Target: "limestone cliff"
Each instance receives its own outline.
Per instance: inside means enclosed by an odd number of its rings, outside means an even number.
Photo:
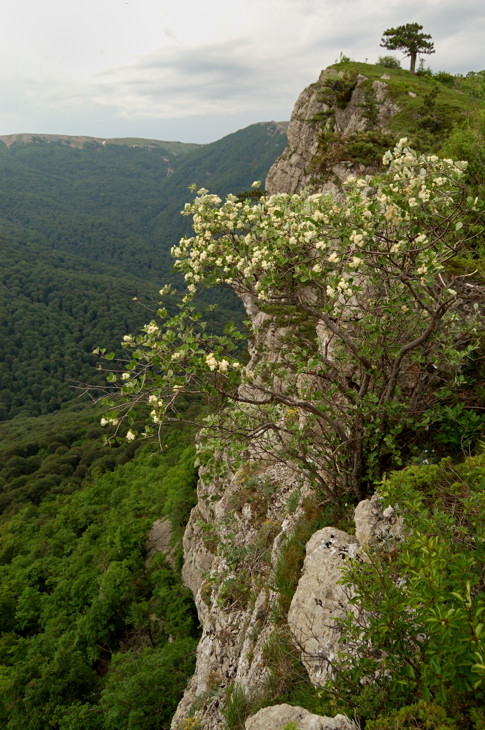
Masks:
[[[248,445],[248,460],[244,467],[221,482],[206,480],[202,474],[198,487],[198,504],[193,510],[184,536],[184,580],[193,592],[202,628],[202,637],[198,646],[196,671],[174,717],[171,730],[183,730],[190,715],[200,718],[206,730],[225,730],[224,712],[229,688],[236,689],[244,700],[271,697],[276,670],[275,646],[292,645],[292,651],[301,657],[311,682],[318,686],[326,680],[339,637],[331,622],[347,608],[349,598],[338,584],[341,568],[347,559],[362,555],[361,545],[389,535],[400,536],[395,514],[381,512],[377,500],[364,503],[357,512],[357,535],[346,534],[330,525],[311,535],[315,518],[322,515],[323,507],[303,475],[286,465],[269,463],[261,458],[256,444]],[[371,81],[361,74],[349,78],[342,72],[329,68],[298,98],[289,127],[287,149],[270,170],[266,183],[267,192],[298,192],[305,188],[323,190],[341,196],[341,183],[351,171],[362,175],[377,169],[381,143],[388,141],[386,125],[400,109],[388,96],[385,77]],[[299,708],[282,705],[266,708],[247,720],[246,730],[278,730],[290,721],[302,728],[350,730],[353,726],[348,718],[320,718]],[[294,535],[307,544],[306,557],[298,586],[283,587],[282,566],[289,559]],[[256,337],[273,338],[276,354],[279,332],[249,300],[244,302]],[[371,127],[375,134],[371,155],[360,161],[356,149],[349,155],[344,141],[362,142]],[[290,608],[287,594],[296,588]]]
[[[358,74],[351,78],[346,78],[345,72],[330,68],[321,72],[319,80],[304,90],[295,104],[288,130],[288,144],[283,154],[270,169],[265,183],[268,194],[280,192],[298,192],[306,188],[322,190],[336,194],[340,194],[340,184],[349,174],[351,169],[362,175],[375,170],[375,166],[358,163],[349,159],[338,159],[349,155],[339,155],[337,148],[342,152],[342,141],[370,129],[383,131],[390,119],[399,111],[399,107],[388,97],[386,81],[389,77],[384,73],[382,78],[371,81],[364,75]],[[331,168],[319,166],[319,155],[326,151]]]

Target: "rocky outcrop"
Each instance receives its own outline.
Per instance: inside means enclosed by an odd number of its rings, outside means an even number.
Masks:
[[[403,522],[394,508],[389,506],[383,510],[382,505],[382,499],[377,492],[371,499],[361,501],[356,507],[354,516],[356,537],[362,545],[384,545],[392,541],[404,539],[404,527]]]
[[[275,616],[281,606],[275,578],[280,557],[291,537],[304,523],[311,524],[307,513],[316,507],[315,494],[302,474],[287,464],[269,461],[263,443],[256,439],[248,445],[247,464],[221,481],[201,477],[198,487],[198,502],[191,515],[184,537],[184,581],[193,592],[202,629],[197,655],[196,671],[173,719],[172,728],[183,727],[185,721],[195,710],[208,730],[225,730],[224,707],[227,688],[234,686],[248,698],[258,698],[263,692],[269,675],[265,662],[265,649],[275,632]],[[360,544],[383,539],[390,522],[397,527],[394,513],[381,517],[378,501],[358,510],[357,538],[329,526],[319,531],[308,541],[303,571],[286,620],[312,684],[321,686],[330,672],[340,637],[334,619],[347,611],[349,597],[339,583],[342,567],[348,560],[363,559]],[[297,101],[288,132],[288,148],[271,170],[265,186],[269,192],[294,192],[315,184],[312,162],[321,148],[321,133],[328,121],[340,135],[351,135],[366,128],[365,102],[369,97],[369,86],[364,76],[351,80],[345,105],[327,90],[339,85],[343,79],[336,70],[323,71],[318,82],[305,90]],[[246,730],[279,730],[292,721],[301,730],[348,730],[353,724],[342,716],[327,718],[316,716],[301,708],[280,705],[260,711],[246,722]],[[260,312],[247,294],[243,299],[255,339],[249,346],[249,369],[260,352],[267,352],[269,357],[278,359],[283,328],[275,325],[270,315]],[[396,110],[386,96],[384,80],[371,84],[372,99],[380,99],[378,121],[382,126]],[[338,181],[349,175],[350,164],[333,165],[331,179],[318,187],[339,195]]]
[[[274,629],[271,620],[271,612],[278,599],[272,580],[281,547],[304,517],[304,503],[312,497],[310,488],[303,478],[282,464],[269,465],[255,459],[222,483],[200,479],[198,487],[198,505],[193,509],[184,537],[184,581],[193,592],[203,632],[198,646],[196,671],[173,719],[172,727],[176,728],[195,706],[202,713],[206,727],[212,730],[222,730],[225,726],[222,710],[224,690],[233,683],[251,697],[264,685],[267,673],[263,659],[264,647]]]
[[[329,144],[325,139],[325,134],[332,133],[342,140],[354,134],[369,129],[385,129],[389,121],[399,110],[387,93],[386,75],[370,84],[365,76],[359,75],[352,79],[347,79],[344,72],[330,68],[321,72],[318,82],[306,88],[299,97],[294,108],[287,133],[288,145],[282,155],[270,169],[266,182],[266,189],[269,194],[299,192],[304,189],[317,190],[341,196],[341,183],[347,178],[351,171],[362,175],[376,171],[373,167],[356,164],[351,161],[338,161],[338,156],[322,174],[315,162],[320,152]],[[342,104],[342,96],[347,88],[348,99]]]
[[[283,154],[271,168],[267,176],[265,188],[270,195],[279,192],[296,192],[304,188],[310,179],[307,170],[309,162],[316,153],[319,143],[319,130],[313,121],[318,114],[329,109],[326,104],[318,100],[316,92],[317,85],[315,84],[305,89],[300,95],[294,108],[287,133],[288,143],[287,147]]]
[[[341,635],[335,620],[344,616],[349,606],[349,595],[347,589],[338,583],[342,577],[342,566],[350,559],[361,559],[358,540],[344,532],[331,527],[326,527],[314,534],[307,544],[305,561],[302,574],[292,601],[288,617],[288,624],[296,643],[300,650],[302,660],[308,672],[311,682],[316,686],[322,686],[328,678],[332,676],[332,666],[338,652],[345,648],[339,643]]]
[[[154,555],[158,553],[162,553],[169,565],[173,568],[175,567],[174,560],[174,552],[171,544],[172,530],[171,524],[167,517],[158,519],[154,522],[146,540],[146,559],[148,563]]]
[[[291,603],[288,619],[288,624],[312,683],[316,686],[323,686],[326,680],[332,677],[334,664],[337,654],[346,648],[341,642],[341,633],[335,619],[344,618],[350,607],[353,611],[350,601],[352,595],[348,587],[341,584],[342,570],[350,560],[366,561],[365,548],[371,545],[388,545],[403,538],[403,521],[391,506],[383,510],[381,497],[376,493],[371,499],[360,501],[355,510],[356,536],[331,527],[323,528],[314,534],[306,545],[306,556],[301,577]]]
[[[313,714],[303,708],[286,704],[282,704],[264,708],[246,721],[245,730],[282,730],[288,723],[292,723],[300,730],[358,730],[358,727],[348,718],[340,714],[332,718]]]
[[[264,648],[274,630],[270,617],[279,597],[272,584],[274,571],[283,545],[302,519],[304,502],[311,498],[311,490],[302,479],[295,481],[295,472],[281,465],[263,466],[255,460],[247,471],[241,470],[224,484],[199,483],[199,503],[193,510],[184,539],[186,560],[183,573],[185,582],[193,590],[203,631],[198,647],[196,671],[173,720],[172,728],[176,728],[196,707],[210,730],[224,730],[224,689],[233,684],[244,691],[247,697],[256,696],[265,683],[267,672],[264,662]],[[401,522],[393,509],[382,510],[380,497],[376,496],[360,503],[356,509],[359,538],[332,527],[325,527],[314,534],[307,543],[304,565],[286,620],[312,684],[322,686],[331,674],[333,661],[342,646],[336,619],[344,616],[349,607],[350,593],[340,583],[343,568],[349,560],[365,560],[363,545],[401,537]],[[296,720],[276,710],[274,716],[265,708],[247,722],[246,730],[278,728]],[[297,708],[304,716],[306,724],[297,724],[300,728],[347,728],[353,725],[330,725],[331,718],[322,718]],[[288,513],[288,504],[293,499],[300,504],[293,512]]]

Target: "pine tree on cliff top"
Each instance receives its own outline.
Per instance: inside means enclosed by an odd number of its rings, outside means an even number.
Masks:
[[[423,26],[416,23],[411,23],[393,28],[387,29],[383,34],[380,45],[389,50],[402,50],[406,55],[410,57],[410,73],[415,74],[416,60],[418,54],[429,54],[434,53],[434,44],[430,42],[431,36],[428,34],[421,33]]]

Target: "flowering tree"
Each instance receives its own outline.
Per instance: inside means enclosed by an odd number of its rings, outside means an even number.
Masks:
[[[129,355],[121,373],[109,375],[125,402],[124,410],[105,416],[105,424],[132,418],[133,404],[149,402],[151,423],[143,433],[150,435],[167,419],[176,418],[179,396],[196,393],[217,401],[218,407],[206,418],[198,441],[203,462],[222,468],[237,466],[249,457],[282,461],[304,471],[329,499],[337,503],[343,492],[362,497],[368,484],[398,459],[405,433],[416,426],[433,403],[435,390],[458,375],[462,364],[477,340],[473,306],[465,317],[458,303],[476,291],[458,276],[451,282],[444,265],[472,238],[482,234],[479,226],[463,223],[466,212],[479,215],[480,201],[467,200],[459,180],[466,163],[416,155],[403,140],[383,157],[389,172],[375,179],[347,178],[347,197],[341,202],[323,194],[280,194],[243,201],[230,194],[224,201],[202,188],[183,213],[193,218],[194,233],[171,251],[188,287],[177,314],[169,318],[165,309],[136,336],[127,335],[123,344]],[[212,286],[227,283],[241,296],[251,316],[250,361],[245,367],[235,354],[241,336],[231,325],[221,337],[208,332],[192,301],[200,285]],[[133,439],[137,435],[132,425],[125,437]]]

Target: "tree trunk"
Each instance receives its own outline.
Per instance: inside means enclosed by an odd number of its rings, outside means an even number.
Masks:
[[[411,74],[415,74],[415,70],[416,64],[417,54],[413,52],[411,52],[410,57],[410,72]]]

